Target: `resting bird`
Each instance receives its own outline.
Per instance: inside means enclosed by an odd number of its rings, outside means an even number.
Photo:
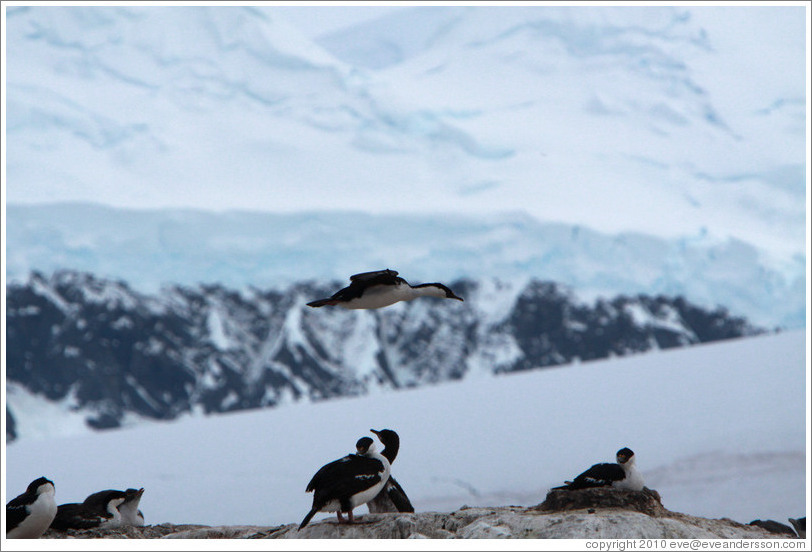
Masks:
[[[400,301],[408,301],[421,297],[434,297],[452,299],[463,301],[463,299],[454,294],[447,286],[439,283],[429,283],[412,286],[402,278],[398,277],[398,272],[388,269],[384,270],[356,274],[350,277],[350,285],[338,291],[329,298],[317,300],[306,304],[311,307],[338,306],[348,309],[376,309],[389,306]]]
[[[354,521],[352,510],[356,507],[366,503],[377,495],[388,481],[390,472],[390,464],[386,456],[376,451],[373,440],[368,437],[363,437],[356,442],[356,453],[326,464],[315,474],[307,486],[306,492],[314,492],[312,507],[299,526],[300,530],[305,527],[317,512],[336,512],[339,523],[344,523],[341,512],[347,512],[350,524]],[[385,445],[389,446],[388,441],[383,441]]]
[[[121,521],[122,525],[141,526],[145,526],[145,520],[142,512],[138,509],[141,498],[144,492],[144,488],[137,489],[129,488],[125,492],[125,501],[117,507],[121,516]]]
[[[792,518],[788,518],[788,520],[792,525],[798,534],[799,538],[804,539],[806,538],[806,516],[796,519]]]
[[[553,488],[552,490],[574,490],[593,487],[611,486],[618,489],[639,491],[643,489],[644,483],[642,476],[636,467],[634,452],[628,448],[622,448],[616,454],[617,464],[602,463],[594,465],[576,477],[573,481],[569,481],[563,486]]]
[[[380,493],[367,503],[370,513],[401,512],[414,512],[414,508],[404,490],[391,474],[389,479]],[[382,443],[387,444],[385,449],[382,453],[392,465],[398,453],[400,439],[396,432],[386,429],[378,431],[374,430],[370,430],[378,436]]]
[[[796,531],[788,525],[772,520],[762,520],[758,519],[750,522],[748,525],[761,527],[771,533],[787,535],[793,537],[797,537]]]
[[[53,482],[44,477],[40,477],[29,484],[25,492],[8,502],[6,506],[6,538],[38,538],[42,536],[51,524],[57,512],[57,507],[54,496],[56,491]]]
[[[121,514],[117,508],[126,500],[126,494],[118,490],[105,490],[90,495],[81,503],[71,503],[60,505],[57,510],[56,516],[51,524],[52,528],[61,531],[72,529],[107,528],[121,526]]]

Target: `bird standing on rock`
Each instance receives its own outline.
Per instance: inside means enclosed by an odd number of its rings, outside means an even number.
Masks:
[[[452,290],[440,283],[429,283],[412,286],[405,280],[399,277],[397,271],[386,269],[384,270],[356,274],[350,277],[350,285],[340,290],[329,298],[312,301],[306,305],[316,308],[326,306],[339,306],[346,309],[376,309],[389,306],[400,301],[408,301],[421,297],[432,297],[452,299],[463,301],[463,299],[454,294]]]
[[[379,436],[385,447],[381,453],[377,453],[373,439],[364,436],[356,442],[356,452],[325,465],[315,474],[307,486],[306,492],[314,492],[312,507],[299,526],[300,531],[306,526],[317,512],[336,512],[339,523],[343,523],[342,511],[348,513],[348,523],[354,522],[352,510],[356,507],[366,503],[378,495],[388,481],[390,472],[390,462],[387,457],[391,452],[390,447],[394,447],[395,455],[398,447],[397,434],[390,430],[380,431]]]
[[[389,472],[390,476],[380,493],[367,503],[370,513],[401,512],[414,512],[415,510],[402,487]],[[400,440],[397,433],[388,429],[384,429],[379,431],[371,429],[370,431],[376,434],[382,443],[386,444],[386,448],[382,453],[392,465],[398,453]]]

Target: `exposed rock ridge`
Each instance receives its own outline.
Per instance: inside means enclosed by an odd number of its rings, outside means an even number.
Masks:
[[[488,508],[472,508],[464,506],[457,511],[446,513],[435,512],[367,514],[358,517],[355,525],[339,524],[331,518],[312,524],[299,532],[295,524],[268,527],[258,526],[217,526],[161,524],[152,526],[99,530],[71,531],[66,534],[49,531],[44,538],[217,538],[274,539],[278,538],[331,539],[482,539],[486,538],[577,539],[591,538],[712,539],[741,539],[788,538],[758,527],[745,525],[726,518],[708,519],[670,511],[663,507],[658,492],[648,489],[638,492],[603,489],[587,489],[579,491],[551,491],[544,502],[534,507],[505,506]]]

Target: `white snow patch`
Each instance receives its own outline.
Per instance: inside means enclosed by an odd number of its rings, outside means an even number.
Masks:
[[[233,347],[232,341],[226,333],[224,319],[224,311],[216,304],[211,304],[208,312],[207,321],[207,327],[209,334],[209,340],[218,350],[225,351]]]
[[[40,395],[34,394],[18,384],[6,382],[6,391],[5,396],[6,406],[13,416],[16,423],[16,432],[19,439],[32,440],[43,438],[54,438],[78,435],[86,435],[90,430],[85,422],[86,413],[75,412],[72,408],[76,404],[71,394],[61,401],[51,401]]]

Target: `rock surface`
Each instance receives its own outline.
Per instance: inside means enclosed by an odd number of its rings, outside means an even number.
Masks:
[[[497,539],[522,538],[543,539],[628,538],[667,539],[677,538],[698,539],[787,538],[755,526],[746,525],[727,519],[709,519],[673,512],[664,508],[656,491],[625,492],[608,489],[585,489],[580,491],[551,491],[544,502],[534,507],[509,506],[486,508],[463,507],[451,513],[430,512],[369,514],[357,515],[355,525],[339,524],[332,518],[312,524],[299,532],[295,524],[276,526],[216,526],[163,524],[143,527],[125,527],[116,529],[72,531],[61,533],[49,529],[43,538],[199,538],[214,539],[253,538],[360,539],[364,538]]]

